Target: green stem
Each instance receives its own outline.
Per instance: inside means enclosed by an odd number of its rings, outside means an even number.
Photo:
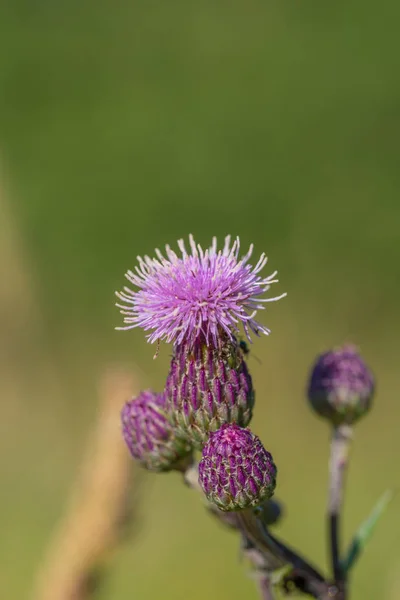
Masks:
[[[345,476],[349,460],[350,449],[353,431],[350,425],[341,425],[334,428],[331,442],[331,446],[329,470],[330,475],[328,509],[329,536],[330,542],[331,561],[334,578],[337,583],[343,581],[345,575],[342,569],[340,559],[340,541],[339,537],[340,527],[340,518],[343,499]]]
[[[237,512],[237,519],[243,533],[271,563],[271,570],[275,570],[285,565],[289,564],[318,581],[323,582],[324,580],[323,576],[305,559],[270,533],[264,524],[257,516],[252,509],[246,509]]]
[[[274,600],[273,590],[270,577],[266,574],[261,574],[258,578],[258,586],[261,598],[261,600]]]

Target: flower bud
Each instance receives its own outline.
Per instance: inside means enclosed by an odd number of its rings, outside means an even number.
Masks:
[[[358,353],[354,346],[343,346],[332,351],[326,352],[318,357],[312,371],[308,391],[308,395],[312,408],[321,416],[327,419],[335,426],[343,424],[351,425],[367,412],[371,406],[374,389],[374,379],[371,372]]]
[[[200,338],[192,347],[183,344],[175,348],[165,390],[167,407],[176,427],[183,436],[196,446],[201,447],[207,439],[210,432],[219,429],[224,423],[235,423],[242,427],[248,425],[251,419],[254,402],[254,392],[250,375],[241,350],[235,338],[232,340],[222,337],[220,345],[216,347],[212,344],[207,344],[204,338]]]
[[[190,458],[191,452],[191,446],[176,434],[167,418],[165,411],[165,398],[163,394],[157,394],[147,389],[137,397],[127,402],[121,412],[123,436],[133,457],[137,459],[146,469],[153,471],[166,471],[176,468],[181,461]]]
[[[210,434],[209,438],[202,451],[202,458],[199,464],[199,482],[208,500],[215,503],[221,510],[226,511],[238,510],[257,506],[273,495],[276,484],[277,470],[270,453],[266,451],[258,437],[253,434],[249,429],[242,428],[234,424],[229,425],[225,424],[217,431]]]

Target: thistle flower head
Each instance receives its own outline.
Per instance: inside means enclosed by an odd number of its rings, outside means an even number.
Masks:
[[[276,483],[277,470],[270,453],[266,451],[260,440],[248,429],[242,428],[234,424],[229,425],[225,424],[218,431],[211,433],[209,438],[203,449],[202,458],[199,464],[199,482],[208,500],[213,501],[222,511],[238,510],[256,506],[273,495]]]
[[[330,421],[335,426],[343,423],[352,424],[368,411],[371,405],[374,389],[374,377],[354,346],[347,345],[327,352],[319,356],[314,365],[309,383],[308,394],[311,405],[316,412]]]
[[[253,249],[251,245],[247,254],[239,258],[240,243],[238,237],[231,246],[231,237],[227,236],[222,250],[217,250],[217,241],[214,236],[211,246],[204,251],[189,235],[190,252],[187,251],[183,240],[178,241],[181,257],[166,245],[166,259],[159,250],[155,251],[157,258],[138,257],[139,264],[133,272],[128,270],[126,277],[136,290],[126,287],[116,294],[122,303],[117,305],[124,316],[124,325],[118,329],[130,329],[138,326],[149,332],[148,341],[152,343],[161,340],[178,344],[184,342],[192,345],[200,334],[215,345],[222,331],[230,338],[237,332],[241,323],[248,338],[251,332],[269,334],[270,330],[255,320],[257,310],[265,308],[264,303],[280,299],[285,295],[269,298],[260,298],[276,281],[276,272],[264,278],[259,274],[268,260],[263,253],[254,268],[249,262]]]
[[[251,420],[255,397],[252,380],[242,353],[236,339],[231,340],[221,337],[218,346],[207,345],[206,340],[200,336],[192,348],[186,344],[175,346],[165,389],[166,406],[177,431],[195,446],[201,448],[208,438],[210,432],[219,429],[224,423],[235,423],[241,426],[247,426]]]
[[[175,434],[165,414],[165,399],[163,394],[156,394],[150,390],[146,390],[137,397],[127,402],[121,412],[123,436],[132,456],[138,460],[146,469],[154,471],[167,471],[177,467],[179,462],[190,455],[191,447]]]

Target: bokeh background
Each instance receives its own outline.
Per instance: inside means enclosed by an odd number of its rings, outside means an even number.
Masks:
[[[280,465],[277,495],[284,500],[288,511],[279,533],[324,568],[327,563],[324,538],[329,430],[307,408],[304,392],[308,371],[316,353],[348,340],[357,343],[377,376],[378,390],[373,411],[357,428],[346,497],[344,536],[346,541],[384,489],[399,486],[399,403],[400,204],[399,197],[400,79],[399,4],[395,0],[332,2],[273,0],[170,2],[3,0],[0,7],[0,402],[0,596],[5,598],[28,599],[54,527],[63,513],[97,409],[97,386],[100,373],[111,364],[140,372],[141,387],[163,388],[171,350],[163,345],[156,361],[141,331],[115,332],[121,319],[114,305],[114,291],[124,284],[123,272],[134,266],[136,258],[192,232],[203,246],[214,236],[240,235],[245,250],[254,241],[257,255],[266,250],[271,270],[279,269],[277,292],[288,291],[287,299],[268,307],[261,319],[272,328],[272,336],[255,342],[249,361],[257,391],[257,406],[253,426]],[[136,532],[116,554],[99,599],[257,598],[255,588],[239,561],[236,540],[205,515],[196,495],[181,486],[178,476],[142,476]],[[400,502],[395,498],[354,574],[352,599],[400,598]]]

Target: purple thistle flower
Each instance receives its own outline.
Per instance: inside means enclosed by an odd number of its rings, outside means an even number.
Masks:
[[[335,426],[343,423],[352,424],[368,411],[371,405],[374,391],[374,379],[372,373],[358,353],[356,347],[349,345],[344,346],[327,352],[318,357],[313,368],[309,382],[308,395],[311,405],[317,413],[331,421]]]
[[[174,347],[174,353],[166,383],[165,394],[167,407],[177,431],[195,446],[201,448],[208,438],[209,432],[217,430],[225,423],[236,423],[241,426],[247,426],[251,420],[255,397],[252,380],[241,350],[235,339],[231,340],[220,338],[218,348],[207,344],[204,338],[199,337],[192,348],[185,344]]]
[[[149,342],[164,340],[168,343],[192,345],[200,334],[216,346],[222,331],[230,340],[238,331],[241,323],[249,341],[251,332],[269,334],[270,330],[255,320],[257,310],[265,308],[264,303],[278,300],[287,294],[269,298],[260,298],[276,281],[276,272],[265,278],[258,275],[268,260],[263,253],[254,268],[248,263],[253,251],[252,244],[246,255],[239,259],[240,242],[238,237],[230,246],[231,236],[226,236],[223,250],[217,250],[217,241],[214,237],[210,248],[204,251],[190,234],[189,238],[191,253],[187,251],[183,240],[178,240],[181,258],[167,245],[165,258],[159,250],[155,251],[157,258],[138,257],[139,266],[135,267],[136,272],[128,271],[126,277],[138,290],[134,291],[127,287],[116,294],[123,304],[116,304],[124,316],[124,326],[116,329],[131,329],[139,326],[150,332],[147,337]]]
[[[137,459],[146,469],[154,471],[167,471],[175,468],[184,459],[190,457],[191,447],[184,441],[176,435],[166,416],[165,409],[165,399],[163,394],[156,394],[150,390],[146,390],[137,397],[127,402],[121,412],[121,416],[124,439],[133,457]]]
[[[270,453],[266,451],[259,438],[250,431],[234,424],[230,425],[223,425],[218,431],[211,433],[209,438],[203,449],[202,458],[199,464],[199,482],[207,498],[224,511],[238,510],[257,506],[273,495],[276,484],[277,470]]]

